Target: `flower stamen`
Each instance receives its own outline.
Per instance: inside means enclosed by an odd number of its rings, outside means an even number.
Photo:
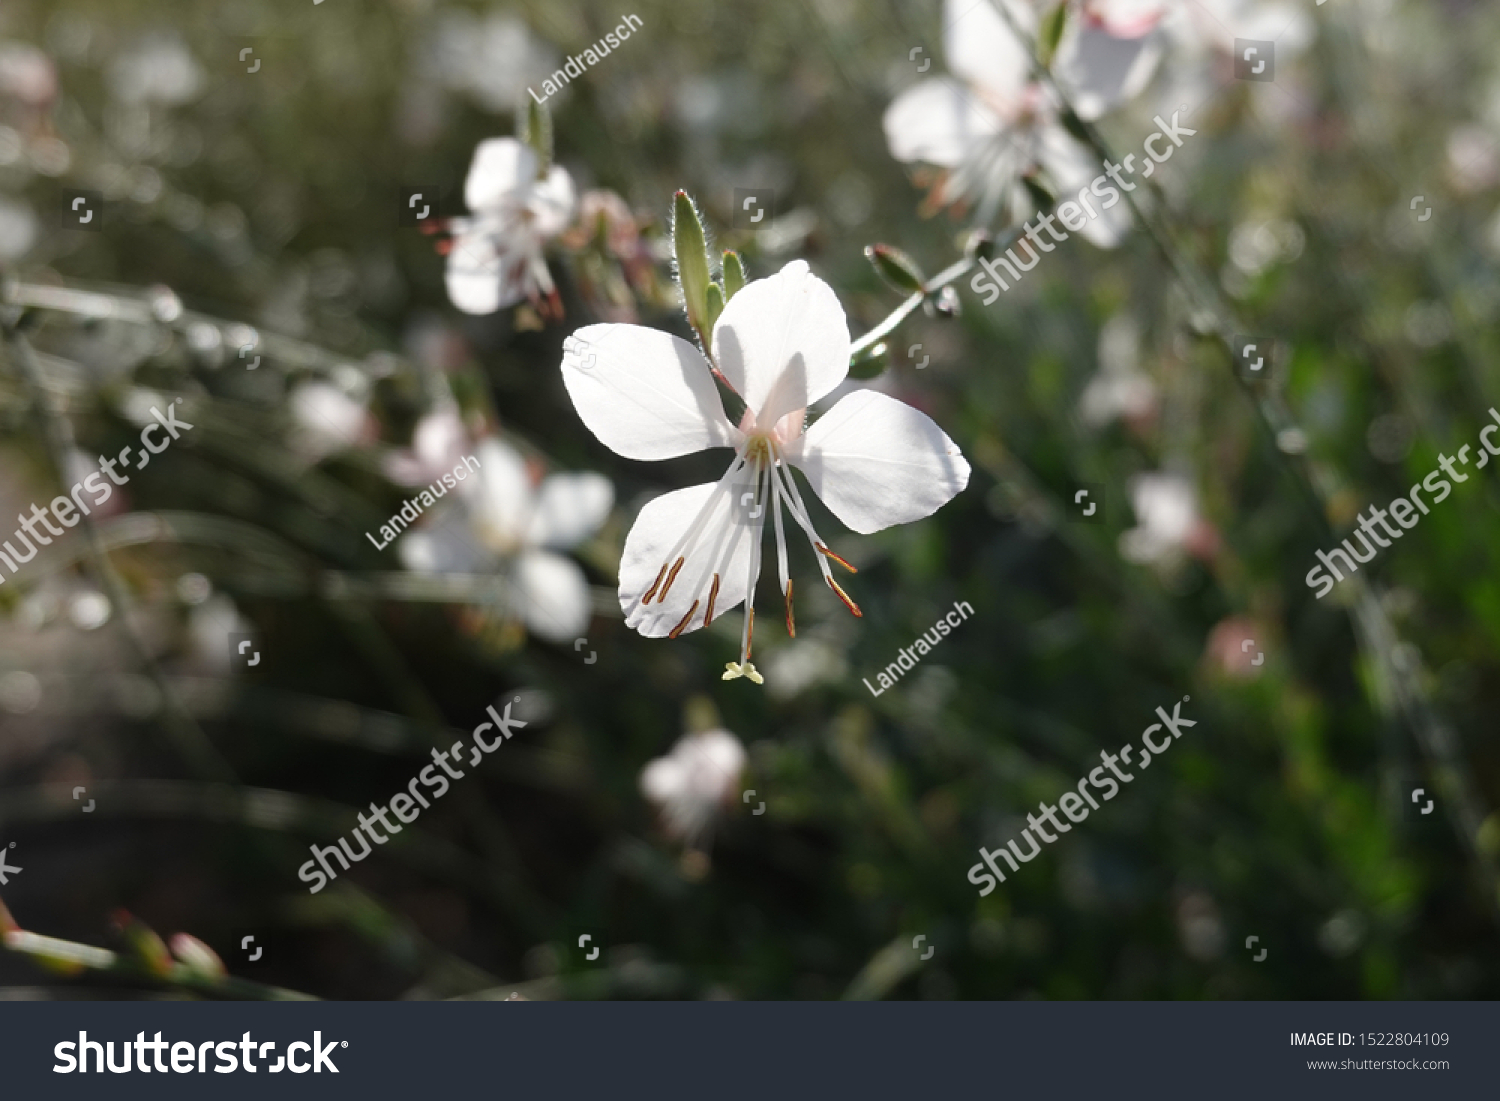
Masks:
[[[786,584],[785,594],[786,602],[786,623],[789,636],[795,638],[795,631],[793,607],[793,581],[789,578]]]
[[[662,580],[668,568],[664,562],[652,586],[647,592],[642,600],[642,604],[646,604],[650,602]]]
[[[699,600],[694,600],[693,604],[677,625],[668,633],[668,638],[673,639],[677,638],[686,627],[699,606]]]
[[[851,613],[858,618],[862,618],[862,613],[858,606],[854,603],[831,576],[825,578],[828,584],[844,603]]]
[[[712,584],[707,603],[704,620],[704,627],[708,626],[712,622],[713,616],[714,608],[720,585],[720,575],[716,572],[713,576]]]
[[[658,603],[664,603],[668,594],[668,592],[685,561],[685,556],[679,556],[674,564],[663,588],[658,599]]]
[[[814,544],[815,548],[821,553],[837,562],[847,570],[852,573],[858,573],[858,569],[842,557],[820,542]]]

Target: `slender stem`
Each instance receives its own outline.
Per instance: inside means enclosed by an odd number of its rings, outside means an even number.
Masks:
[[[212,975],[176,961],[162,972],[142,960],[106,949],[31,932],[20,928],[0,900],[0,949],[32,960],[44,967],[74,973],[86,972],[104,978],[166,986],[207,996],[238,1000],[291,1001],[318,1000],[311,995],[297,991],[254,982],[229,975]]]
[[[892,313],[851,345],[850,354],[851,364],[857,362],[866,351],[893,331],[909,316],[937,291],[961,278],[975,267],[976,261],[973,257],[965,256],[925,282],[921,290],[914,292]],[[1011,231],[1008,240],[996,244],[995,248],[1002,249],[1013,243],[1019,232]]]

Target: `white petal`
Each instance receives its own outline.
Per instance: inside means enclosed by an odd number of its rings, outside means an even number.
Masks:
[[[1030,52],[988,0],[947,0],[944,12],[944,48],[948,69],[1005,103],[1012,102],[1031,79]],[[1025,0],[996,0],[1006,5],[1023,32],[1034,39],[1036,32],[1035,12]]]
[[[411,449],[391,451],[382,458],[382,468],[387,477],[404,486],[426,485],[450,470],[461,459],[467,447],[467,436],[456,406],[445,406],[425,415],[413,430]]]
[[[489,227],[471,229],[454,237],[447,262],[445,280],[449,298],[458,309],[470,314],[483,315],[514,304],[524,298],[524,282],[519,278],[505,279],[507,265],[514,267],[514,258],[503,255],[500,249],[501,238]],[[502,282],[507,284],[502,291]]]
[[[640,787],[643,794],[655,803],[664,804],[678,798],[685,788],[686,780],[686,765],[674,755],[654,759],[645,767],[640,777]]]
[[[584,473],[551,475],[544,480],[536,500],[527,535],[527,542],[532,545],[567,549],[577,545],[599,529],[615,501],[613,487],[609,479],[597,473]]]
[[[1102,163],[1059,124],[1043,127],[1039,135],[1037,160],[1058,189],[1059,202],[1074,198],[1104,172]],[[1129,208],[1122,193],[1120,200],[1109,210],[1104,210],[1102,201],[1090,191],[1089,201],[1099,216],[1088,219],[1079,233],[1098,247],[1113,248],[1122,240],[1132,224]]]
[[[722,799],[734,786],[746,760],[746,753],[738,738],[725,729],[713,729],[687,736],[678,743],[678,752],[689,760],[693,767],[693,784],[698,793],[705,798],[716,802]]]
[[[571,221],[577,204],[577,194],[571,175],[561,166],[554,165],[545,179],[537,183],[528,200],[527,207],[533,217],[532,226],[534,232],[540,236],[550,238],[562,232]]]
[[[538,164],[535,152],[517,139],[507,137],[484,140],[476,149],[465,183],[465,202],[471,211],[519,203],[535,182]]]
[[[590,595],[586,579],[580,567],[570,559],[545,551],[529,551],[519,558],[514,576],[516,590],[517,610],[533,633],[555,643],[571,642],[586,633],[591,614]]]
[[[682,555],[686,559],[664,601],[659,600],[661,585],[648,606],[638,603],[656,581],[668,555],[699,514],[717,484],[707,483],[667,493],[643,506],[627,536],[621,560],[619,594],[627,625],[647,637],[666,637],[690,610],[695,599],[699,604],[683,633],[702,627],[713,573],[720,572],[720,586],[714,605],[714,619],[741,603],[745,598],[752,530],[745,522],[745,511],[738,503],[739,486],[719,500],[693,553]],[[733,552],[725,566],[725,551],[732,546]]]
[[[1159,43],[1154,35],[1127,38],[1113,37],[1102,28],[1075,24],[1060,43],[1053,70],[1081,118],[1096,119],[1112,107],[1138,94],[1150,78],[1160,57]]]
[[[846,316],[832,288],[811,272],[805,261],[795,259],[771,277],[750,282],[728,302],[713,330],[712,347],[721,372],[754,413],[761,429],[768,429],[785,414],[805,408],[834,389],[848,374],[850,340]]]
[[[493,563],[493,556],[481,545],[456,511],[445,511],[443,519],[435,525],[409,531],[400,537],[396,550],[404,567],[414,573],[473,573],[488,569]]]
[[[1117,247],[1127,234],[1133,223],[1129,207],[1122,201],[1108,211],[1101,210],[1098,218],[1090,220],[1079,233],[1097,247],[1107,249]]]
[[[892,156],[903,162],[923,162],[947,168],[956,167],[976,153],[981,145],[1001,131],[1003,124],[999,116],[959,82],[947,77],[923,81],[905,90],[890,105],[883,116],[883,127]]]
[[[583,327],[571,336],[562,366],[564,384],[583,423],[606,447],[627,458],[647,461],[670,458],[713,447],[734,445],[737,434],[725,417],[719,394],[702,353],[685,341],[669,333],[628,324],[602,324]]]
[[[839,520],[858,533],[869,534],[895,524],[912,522],[932,514],[967,485],[970,469],[956,444],[925,414],[891,397],[872,390],[861,390],[841,398],[788,452],[789,459],[803,471],[814,491]]]
[[[459,495],[466,501],[480,533],[498,549],[520,542],[528,525],[534,493],[524,459],[510,444],[492,437],[481,441],[474,454],[481,467],[478,472],[470,472],[458,488]]]
[[[1234,25],[1235,37],[1274,41],[1278,49],[1292,55],[1302,52],[1316,36],[1316,26],[1306,12],[1289,3],[1260,3],[1250,10]]]
[[[1169,6],[1169,0],[1091,0],[1086,5],[1088,15],[1098,20],[1108,33],[1123,38],[1133,38],[1147,34],[1160,22]]]

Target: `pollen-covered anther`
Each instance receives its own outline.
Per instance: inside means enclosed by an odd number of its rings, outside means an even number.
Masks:
[[[740,663],[730,662],[726,663],[726,670],[721,679],[727,681],[744,677],[758,685],[763,684],[764,679],[750,662]]]
[[[829,558],[835,561],[852,573],[857,573],[858,569],[851,564],[841,556],[834,552],[823,543],[819,542],[814,544],[817,550]]]
[[[793,580],[788,579],[785,596],[786,598],[786,623],[789,637],[795,637],[795,631],[793,605]]]
[[[692,617],[695,613],[699,605],[699,601],[695,600],[688,611],[674,628],[668,633],[668,638],[673,639],[677,638],[687,626]]]
[[[643,605],[649,603],[660,585],[668,567],[664,562],[653,584],[645,595],[642,601]]]
[[[825,578],[829,585],[835,592],[854,616],[858,618],[862,618],[862,613],[858,606],[854,603],[831,576]]]
[[[705,613],[704,624],[705,628],[712,622],[715,604],[720,584],[720,574],[714,573]]]
[[[685,561],[685,557],[679,556],[675,563],[674,563],[658,598],[658,603],[664,603],[671,587],[674,581]]]

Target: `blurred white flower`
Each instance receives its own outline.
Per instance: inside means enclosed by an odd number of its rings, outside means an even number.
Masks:
[[[1217,546],[1218,538],[1215,529],[1199,514],[1196,493],[1190,481],[1181,475],[1166,473],[1146,473],[1131,479],[1130,493],[1139,526],[1121,533],[1119,550],[1127,560],[1143,564],[1169,562],[1185,552],[1201,557],[1211,556]]]
[[[552,474],[536,486],[524,459],[511,445],[494,437],[481,440],[473,451],[481,469],[457,485],[454,502],[430,511],[428,523],[403,535],[397,549],[404,566],[417,573],[474,573],[503,568],[512,584],[515,611],[532,632],[554,643],[568,642],[584,633],[591,615],[589,584],[578,564],[554,551],[574,548],[600,528],[613,504],[613,485],[599,473]],[[430,455],[436,455],[451,427],[433,428]]]
[[[1084,0],[1067,23],[1052,64],[1053,74],[1078,112],[1085,119],[1095,118],[1139,93],[1150,80],[1162,55],[1162,36],[1156,33],[1171,0]]]
[[[796,639],[774,651],[769,658],[767,672],[768,685],[773,696],[782,700],[788,700],[817,685],[838,682],[848,673],[848,666],[841,647],[819,639]]]
[[[1315,37],[1315,24],[1305,11],[1287,0],[1176,0],[1168,6],[1162,29],[1180,46],[1190,51],[1213,51],[1232,54],[1235,38],[1274,42],[1279,55],[1293,56],[1305,50]]]
[[[288,407],[293,423],[290,442],[291,449],[308,463],[316,463],[332,454],[373,438],[373,424],[364,402],[354,399],[338,387],[324,382],[308,382],[296,386],[288,397]]]
[[[50,102],[56,95],[58,88],[56,69],[50,58],[35,46],[18,41],[2,41],[0,45],[0,96],[16,99],[33,106],[41,106]]]
[[[746,758],[745,750],[736,736],[724,729],[711,729],[686,735],[677,741],[668,755],[650,761],[640,775],[640,788],[644,796],[658,806],[667,834],[692,844],[698,842],[722,807],[733,803]]]
[[[1171,0],[1082,0],[1077,7],[1084,23],[1100,29],[1113,36],[1121,38],[1136,38],[1148,33],[1158,25],[1171,4]]]
[[[203,83],[203,73],[180,36],[175,31],[153,31],[143,35],[113,60],[108,73],[108,81],[115,96],[126,103],[158,102],[170,106],[188,102],[197,95]]]
[[[467,93],[487,110],[512,111],[523,101],[527,87],[539,83],[557,68],[557,54],[547,44],[533,37],[525,23],[510,14],[492,13],[482,19],[465,10],[449,8],[441,13],[423,65],[423,76],[435,80],[450,89]]]
[[[1487,189],[1500,182],[1500,152],[1489,129],[1475,124],[1466,124],[1456,128],[1450,133],[1447,145],[1447,173],[1452,186],[1461,193],[1468,194]]]
[[[576,194],[571,176],[557,164],[539,179],[539,161],[534,149],[513,138],[486,139],[477,147],[465,184],[465,200],[473,215],[449,221],[454,234],[448,258],[446,280],[449,297],[458,308],[470,314],[487,314],[529,298],[545,314],[559,311],[553,282],[542,254],[544,244],[567,228],[575,210]]]
[[[1156,411],[1157,389],[1152,379],[1139,368],[1139,333],[1134,319],[1127,314],[1119,314],[1109,320],[1100,332],[1098,351],[1099,371],[1085,388],[1080,401],[1080,416],[1089,427],[1100,427],[1120,417],[1132,422],[1144,422]]]
[[[774,518],[779,575],[789,634],[795,634],[782,505],[812,544],[823,579],[856,617],[861,614],[832,576],[828,559],[850,567],[818,537],[790,469],[796,464],[829,510],[852,530],[867,534],[929,516],[967,486],[969,466],[956,446],[926,414],[868,388],[846,395],[804,432],[807,407],[830,394],[848,374],[850,341],[846,316],[833,290],[798,259],[770,278],[753,281],[729,299],[711,333],[712,369],[748,406],[738,428],[727,418],[707,361],[696,347],[666,332],[620,323],[580,328],[563,362],[564,383],[582,421],[606,447],[629,459],[661,460],[716,447],[733,447],[735,455],[721,480],[665,493],[642,508],[626,539],[620,570],[619,598],[628,625],[646,637],[678,637],[745,602],[740,661],[727,663],[724,679],[763,680],[750,662],[754,589],[760,573],[762,537],[768,513]]]
[[[989,225],[999,213],[1009,224],[1024,221],[1034,206],[1022,181],[1041,172],[1057,195],[1084,189],[1102,172],[1102,164],[1062,126],[1057,98],[1033,76],[1029,50],[990,4],[946,0],[944,47],[949,66],[960,79],[941,77],[924,80],[901,93],[884,113],[883,124],[891,154],[901,161],[928,163],[943,170],[928,199],[932,207],[973,206],[977,224]],[[1139,90],[1153,63],[1154,40],[1149,34],[1130,39],[1114,38],[1086,20],[1076,20],[1061,44],[1054,67],[1058,83],[1084,118],[1093,118]],[[1082,234],[1103,248],[1117,243],[1129,222],[1124,204],[1089,221]],[[1026,0],[996,0],[1005,5],[1024,34],[1036,35],[1036,11]]]
[[[39,230],[38,221],[30,206],[22,200],[12,198],[8,196],[0,196],[0,260],[11,261],[21,258],[30,250],[37,238]]]
[[[197,668],[216,674],[227,674],[232,667],[230,640],[232,633],[253,633],[254,625],[242,615],[233,599],[225,593],[213,593],[204,600],[191,605],[188,614],[187,632],[192,664]]]
[[[409,486],[428,485],[462,462],[464,455],[469,453],[468,437],[457,405],[449,401],[421,418],[413,432],[410,449],[392,451],[384,457],[382,465],[387,477],[398,484]]]

